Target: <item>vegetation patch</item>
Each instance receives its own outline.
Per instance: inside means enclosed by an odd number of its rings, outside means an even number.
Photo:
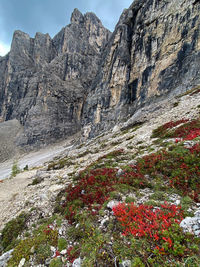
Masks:
[[[172,205],[166,203],[159,208],[154,208],[153,206],[141,205],[137,206],[132,203],[127,204],[121,203],[116,206],[113,209],[114,214],[122,227],[123,236],[131,238],[131,243],[129,247],[131,246],[133,255],[138,256],[142,263],[146,263],[147,266],[158,266],[152,263],[157,263],[166,262],[170,259],[183,257],[199,253],[198,249],[199,239],[193,237],[192,235],[183,233],[179,225],[184,215],[180,206]],[[137,251],[137,243],[140,243],[140,250]],[[142,247],[142,253],[140,252]],[[171,266],[166,264],[165,266]]]
[[[181,191],[183,195],[187,195],[196,201],[199,201],[200,187],[199,181],[200,171],[200,145],[196,144],[190,148],[184,148],[182,145],[171,147],[171,151],[162,150],[162,151],[145,156],[138,161],[138,168],[141,173],[150,175],[152,178],[161,177],[163,181],[168,181],[170,187],[175,188]]]
[[[184,119],[177,121],[174,122],[174,121],[169,122],[161,126],[154,130],[151,137],[154,138],[158,138],[156,137],[163,138],[177,138],[176,141],[177,142],[183,140],[192,140],[200,136],[200,118],[197,119],[189,121],[185,119]],[[181,125],[179,127],[175,127],[179,125]]]
[[[18,162],[16,161],[14,161],[12,168],[11,177],[15,177],[17,174],[21,172],[20,167],[19,169]]]
[[[171,129],[177,126],[186,122],[188,122],[188,120],[184,119],[180,119],[182,120],[175,121],[171,121],[167,123],[164,124],[164,125],[157,127],[159,128],[154,129],[151,137],[154,138],[162,137],[162,138],[166,137],[167,134],[169,129]]]
[[[79,207],[86,207],[92,214],[96,214],[101,208],[105,201],[109,200],[109,192],[115,191],[115,187],[118,183],[118,185],[123,184],[131,186],[134,188],[140,188],[148,186],[148,182],[145,178],[144,175],[139,172],[137,166],[129,166],[122,175],[118,176],[117,173],[117,169],[113,168],[105,168],[92,170],[78,181],[76,185],[73,184],[69,185],[66,191],[66,201],[63,206],[64,206],[64,213],[67,220],[72,223]]]
[[[6,224],[2,231],[1,243],[0,241],[0,243],[3,248],[4,252],[5,251],[9,250],[15,246],[17,242],[17,238],[26,228],[26,224],[29,217],[29,214],[23,213],[22,212],[19,216],[14,219],[13,219]]]
[[[66,158],[61,158],[61,159],[50,162],[47,169],[48,171],[51,170],[56,170],[64,168],[65,166],[69,166],[73,163],[72,162],[69,158],[65,157]]]
[[[50,246],[57,246],[58,240],[58,232],[56,228],[52,225],[48,225],[44,224],[39,227],[34,233],[32,237],[22,240],[19,243],[15,248],[12,254],[12,258],[10,259],[8,263],[8,267],[13,267],[18,266],[21,259],[25,258],[27,262],[30,258],[32,256],[35,254],[36,258],[36,262],[39,264],[44,264],[46,259],[51,256],[51,253]]]
[[[200,85],[198,85],[193,88],[189,90],[188,90],[184,93],[178,96],[178,98],[182,97],[183,96],[189,95],[192,96],[199,93],[200,91]]]

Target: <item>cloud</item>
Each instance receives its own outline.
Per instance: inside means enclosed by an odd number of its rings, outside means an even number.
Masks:
[[[105,1],[99,0],[72,0],[74,1],[66,0],[0,0],[0,42],[5,44],[8,46],[10,45],[12,38],[13,32],[18,29],[24,31],[34,38],[35,32],[49,33],[52,37],[60,31],[63,26],[69,24],[70,20],[71,14],[74,8],[78,8],[82,13],[90,12],[94,12],[101,20],[104,26],[108,28],[112,31],[119,18],[120,14],[122,13],[123,9],[129,7],[133,0],[109,0]]]

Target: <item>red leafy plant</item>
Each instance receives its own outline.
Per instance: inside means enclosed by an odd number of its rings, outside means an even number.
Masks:
[[[189,121],[188,119],[184,119],[180,120],[174,122],[174,121],[169,122],[159,127],[153,131],[152,137],[163,137],[161,138],[167,137],[176,138],[176,143],[182,140],[192,140],[199,136],[200,136],[200,120],[199,118],[194,120]],[[180,125],[178,128],[172,129],[177,126]]]
[[[169,182],[170,187],[179,189],[184,195],[188,195],[196,201],[199,201],[200,187],[199,181],[200,173],[200,145],[197,144],[192,147],[188,149],[181,146],[177,146],[173,147],[170,151],[163,150],[157,153],[155,153],[142,157],[144,158],[139,159],[137,164],[139,169],[141,173],[149,175],[154,178],[158,177],[163,177],[164,180]]]
[[[71,246],[69,248],[68,246],[67,253],[67,260],[71,263],[73,263],[75,259],[79,256],[79,254],[76,250],[75,247]]]
[[[143,237],[152,242],[152,249],[157,250],[161,253],[168,250],[172,251],[175,244],[175,240],[173,240],[173,236],[170,235],[169,232],[171,228],[175,227],[175,225],[179,226],[179,224],[183,218],[183,213],[180,206],[172,205],[166,203],[159,208],[154,208],[153,206],[145,205],[141,205],[137,206],[132,203],[127,204],[121,203],[116,206],[113,209],[114,214],[121,225],[123,229],[123,235],[126,236],[131,235],[138,238],[142,238]]]
[[[180,119],[182,120],[175,121],[171,121],[167,123],[164,124],[164,125],[157,127],[159,128],[154,129],[153,133],[152,134],[152,138],[161,137],[165,137],[165,136],[168,132],[168,130],[173,128],[181,124],[188,122],[188,119]]]
[[[124,184],[140,188],[148,185],[147,181],[143,174],[142,175],[137,166],[130,166],[122,175],[118,176],[117,173],[118,169],[112,168],[104,168],[100,169],[90,170],[89,173],[82,177],[80,181],[78,181],[76,185],[70,184],[66,190],[66,201],[63,206],[65,210],[65,214],[66,218],[71,223],[73,222],[77,212],[77,209],[82,207],[88,209],[92,214],[96,214],[96,213],[109,198],[109,193],[115,190],[115,185]]]

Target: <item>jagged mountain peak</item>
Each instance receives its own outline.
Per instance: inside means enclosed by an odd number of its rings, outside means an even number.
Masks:
[[[71,18],[71,20],[70,18],[71,23],[77,23],[78,24],[83,22],[84,18],[83,14],[82,14],[76,7],[72,13]]]

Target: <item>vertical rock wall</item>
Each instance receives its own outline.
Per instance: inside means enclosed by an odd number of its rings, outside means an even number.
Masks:
[[[120,121],[125,120],[135,112],[135,110],[144,105],[160,99],[160,97],[169,97],[170,94],[177,94],[185,91],[200,83],[200,2],[192,0],[167,0],[163,1],[155,0],[135,0],[128,10],[124,10],[106,49],[102,56],[102,60],[97,77],[93,84],[84,107],[84,114],[83,125],[90,125],[91,129],[91,137],[97,132],[110,128]]]

